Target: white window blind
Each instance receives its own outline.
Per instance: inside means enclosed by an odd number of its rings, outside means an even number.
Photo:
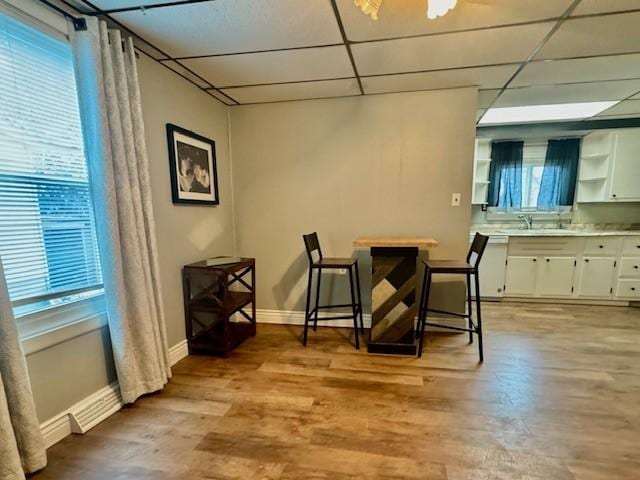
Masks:
[[[12,302],[17,315],[75,300],[100,289],[102,282],[87,168],[84,154],[71,51],[68,43],[35,29],[0,12],[0,252]]]

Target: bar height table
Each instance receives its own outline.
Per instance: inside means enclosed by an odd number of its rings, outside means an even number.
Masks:
[[[418,309],[418,299],[416,294],[417,282],[417,262],[419,250],[437,246],[438,242],[432,238],[422,237],[367,236],[358,238],[353,242],[353,247],[370,248],[372,259],[372,276],[371,287],[372,309],[370,334],[367,349],[369,353],[412,355],[417,354],[417,342],[415,336],[415,320]]]

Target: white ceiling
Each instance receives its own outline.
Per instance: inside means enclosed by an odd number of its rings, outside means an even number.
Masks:
[[[459,0],[456,9],[434,21],[426,18],[426,0],[383,0],[377,23],[361,13],[351,0],[195,0],[190,3],[179,0],[67,0],[84,13],[105,13],[137,36],[138,48],[229,105],[474,86],[480,88],[478,106],[481,112],[492,106],[512,106],[579,101],[619,100],[623,101],[597,117],[606,118],[640,117],[640,0]]]

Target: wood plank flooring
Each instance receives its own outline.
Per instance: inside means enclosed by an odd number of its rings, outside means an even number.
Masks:
[[[228,359],[189,356],[174,368],[175,376],[163,392],[146,397],[119,412],[83,436],[71,436],[49,450],[49,467],[34,479],[280,479],[354,480],[359,479],[482,480],[615,480],[640,478],[640,309],[607,307],[485,303],[485,363],[478,366],[476,345],[468,345],[466,334],[429,334],[423,358],[368,356],[364,349],[357,353],[349,343],[350,329],[323,328],[311,333],[307,349],[299,344],[300,327],[259,325],[257,337],[245,343]]]

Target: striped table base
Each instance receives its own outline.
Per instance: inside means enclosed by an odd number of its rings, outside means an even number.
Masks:
[[[372,261],[372,323],[368,348],[369,353],[380,353],[414,355],[417,347],[415,339],[414,320],[418,309],[416,292],[417,276],[416,271],[418,248],[414,247],[371,247]]]

